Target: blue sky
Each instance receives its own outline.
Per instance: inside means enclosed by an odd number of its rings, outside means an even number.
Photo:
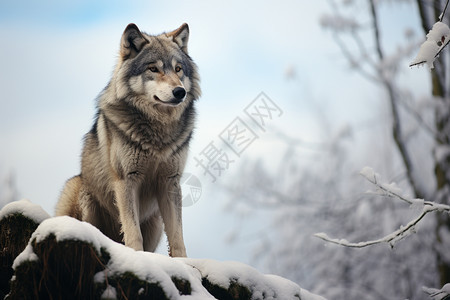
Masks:
[[[134,22],[144,31],[151,33],[173,30],[185,22],[189,23],[191,32],[189,50],[192,57],[199,65],[203,95],[198,104],[198,123],[189,161],[186,171],[201,174],[192,163],[192,157],[198,153],[224,129],[262,90],[283,109],[284,113],[276,125],[285,132],[313,143],[321,139],[321,131],[314,112],[319,108],[324,114],[332,116],[337,126],[348,123],[353,125],[373,117],[370,113],[380,107],[372,85],[350,72],[328,32],[319,27],[319,17],[331,9],[326,1],[304,1],[229,1],[225,2],[179,1],[135,1],[131,2],[107,1],[0,1],[0,91],[0,175],[14,170],[20,195],[42,206],[51,214],[65,180],[78,173],[83,135],[90,129],[95,112],[95,98],[107,83],[114,66],[121,34],[128,23]],[[218,192],[221,186],[202,179],[204,194],[199,202],[184,210],[185,238],[190,256],[249,262],[249,250],[246,244],[231,246],[224,243],[224,237],[235,220],[224,212],[225,194]],[[269,134],[261,136],[233,167],[235,172],[246,158],[275,156],[282,151]],[[407,5],[396,6],[395,15],[388,6],[385,10],[387,21],[395,30],[385,37],[387,41],[395,41],[402,30],[396,24],[414,23],[413,12]],[[423,69],[411,74],[405,64],[405,78],[423,83],[423,91],[428,88],[427,70]],[[296,78],[289,80],[285,79],[285,70],[290,67],[295,68]]]
[[[76,27],[88,27],[93,24],[100,22],[104,20],[119,17],[124,14],[133,12],[133,6],[124,5],[117,1],[48,1],[20,1],[2,1],[0,15],[2,22],[9,22],[26,24],[44,26],[61,26],[65,28]]]

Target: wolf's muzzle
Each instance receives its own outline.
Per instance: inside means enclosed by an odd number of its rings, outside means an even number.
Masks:
[[[180,102],[182,101],[186,94],[186,90],[182,87],[177,87],[172,91],[174,98]]]

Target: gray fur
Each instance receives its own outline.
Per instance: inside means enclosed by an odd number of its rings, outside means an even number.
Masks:
[[[196,66],[187,53],[187,44],[190,31],[186,23],[173,32],[153,36],[140,32],[136,25],[130,24],[125,30],[121,39],[120,56],[111,80],[98,98],[98,111],[94,125],[91,130],[85,137],[81,166],[81,174],[72,178],[66,183],[56,207],[56,215],[68,215],[91,223],[112,239],[137,250],[154,251],[160,239],[163,225],[169,241],[169,255],[174,256],[187,256],[182,233],[182,223],[180,177],[184,169],[194,125],[195,115],[194,101],[200,96],[199,78]],[[174,88],[184,89],[186,93],[184,97],[174,92]]]

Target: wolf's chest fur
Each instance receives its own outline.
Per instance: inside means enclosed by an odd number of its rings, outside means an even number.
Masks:
[[[108,105],[103,109],[100,110],[100,116],[106,127],[114,127],[115,136],[110,138],[120,139],[122,143],[131,144],[132,148],[137,148],[147,152],[151,155],[164,156],[169,156],[177,152],[183,144],[188,143],[192,132],[195,115],[193,103],[192,101],[179,118],[167,118],[164,120],[159,120],[154,116],[149,116],[144,112],[125,103],[121,103],[117,105]]]

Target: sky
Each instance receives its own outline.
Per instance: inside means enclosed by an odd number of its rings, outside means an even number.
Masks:
[[[108,82],[115,64],[121,35],[128,23],[136,23],[142,31],[153,34],[174,30],[186,21],[190,27],[189,53],[199,67],[203,95],[197,103],[198,119],[186,170],[199,178],[202,186],[202,196],[198,202],[183,211],[185,239],[188,255],[192,257],[250,262],[250,250],[248,244],[228,245],[224,238],[236,220],[225,212],[226,194],[222,192],[221,182],[232,179],[245,180],[234,176],[247,159],[262,156],[269,167],[276,167],[277,158],[283,150],[274,140],[274,133],[258,131],[258,138],[235,161],[225,175],[213,183],[195,164],[194,158],[211,142],[220,143],[219,135],[238,117],[246,121],[245,108],[263,92],[283,113],[274,119],[272,124],[287,134],[312,142],[320,141],[323,136],[316,119],[318,113],[332,116],[337,126],[354,125],[374,117],[369,113],[380,108],[372,85],[350,72],[330,34],[320,27],[319,18],[331,9],[327,1],[192,1],[135,1],[126,3],[118,1],[18,1],[0,2],[0,123],[0,177],[13,171],[20,196],[40,205],[51,215],[65,181],[80,172],[79,166],[83,135],[91,128],[95,112],[95,99]],[[396,22],[415,24],[411,15],[416,13],[409,5],[401,5],[394,10],[386,8],[383,15],[392,29],[385,37],[387,42],[395,42],[402,33]],[[427,71],[421,68],[412,73],[405,63],[404,77],[408,80],[422,83],[423,89],[427,90]],[[250,234],[263,220],[255,220],[246,229]],[[286,70],[293,70],[294,76],[286,77]],[[166,252],[163,243],[159,251]]]

